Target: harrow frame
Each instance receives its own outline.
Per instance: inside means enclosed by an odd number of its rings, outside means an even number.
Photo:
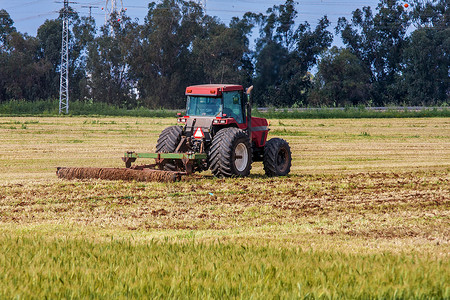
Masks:
[[[145,168],[154,168],[158,167],[162,171],[165,160],[181,160],[185,168],[185,172],[188,176],[194,172],[194,163],[198,162],[199,164],[202,160],[207,159],[207,153],[139,153],[132,151],[126,151],[122,159],[125,163],[125,167],[128,168],[138,169]],[[155,159],[155,164],[146,165],[142,166],[131,166],[138,158],[148,158]]]

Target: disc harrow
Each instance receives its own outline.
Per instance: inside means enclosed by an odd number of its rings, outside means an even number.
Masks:
[[[151,181],[162,182],[172,182],[179,181],[182,173],[171,171],[166,171],[146,168],[140,169],[116,168],[105,168],[83,167],[58,167],[56,173],[59,178],[72,180],[73,179],[96,179],[113,180],[136,181],[147,182]]]

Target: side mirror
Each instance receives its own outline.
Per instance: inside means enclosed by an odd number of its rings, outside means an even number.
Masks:
[[[253,89],[253,85],[249,87],[249,89],[248,87],[246,91],[248,103],[252,104],[251,103],[251,93]]]

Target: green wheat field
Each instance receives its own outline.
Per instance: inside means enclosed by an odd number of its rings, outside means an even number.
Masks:
[[[0,299],[122,299],[126,298],[193,299],[450,299],[450,118],[444,118],[271,120],[269,137],[282,137],[290,143],[293,159],[291,173],[288,177],[266,178],[261,163],[254,163],[250,178],[216,179],[208,172],[193,175],[175,183],[80,180],[71,181],[58,179],[55,173],[58,166],[122,167],[121,155],[126,151],[153,152],[159,134],[165,127],[176,124],[173,118],[98,117],[0,117],[0,289]]]

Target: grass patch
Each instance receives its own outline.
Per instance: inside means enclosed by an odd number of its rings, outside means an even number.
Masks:
[[[442,299],[450,297],[448,285],[450,264],[448,260],[411,254],[348,254],[330,251],[325,252],[310,250],[304,250],[299,247],[289,249],[266,246],[234,245],[227,243],[208,244],[195,242],[195,238],[185,243],[149,241],[136,243],[131,240],[114,240],[99,242],[74,238],[48,239],[34,232],[22,235],[0,235],[0,267],[0,295],[4,298],[132,298],[170,298],[174,299],[211,298],[255,298],[260,299],[275,298],[358,298],[365,299],[374,298],[385,299],[389,298]]]
[[[160,118],[167,117],[176,117],[175,111],[161,109],[159,110],[152,110],[141,107],[133,109],[125,109],[99,102],[72,101],[70,104],[70,116],[93,116],[97,115],[102,116],[122,116],[145,117],[156,117]],[[0,104],[0,115],[9,116],[59,116],[58,110],[59,108],[59,104],[58,100],[40,100],[31,102],[22,100],[12,100]]]
[[[296,131],[284,129],[280,130],[271,130],[270,133],[271,135],[280,136],[308,136],[312,134],[308,132],[299,131]]]
[[[372,136],[367,132],[365,131],[363,132],[358,136],[368,137]]]
[[[83,140],[75,139],[73,140],[69,140],[66,142],[71,143],[83,143],[84,141]]]
[[[265,112],[260,112],[255,108],[253,111],[253,116],[274,119],[311,119],[364,118],[417,118],[440,117],[450,117],[450,111],[447,107],[439,108],[425,108],[415,111],[406,110],[401,110],[394,108],[383,111],[370,110],[363,107],[329,108],[323,108],[299,109],[289,109],[279,110],[271,109]],[[160,118],[169,117],[176,117],[176,112],[184,112],[184,107],[177,110],[167,110],[163,109],[155,110],[151,110],[143,107],[127,109],[99,102],[85,101],[72,101],[70,104],[70,116],[117,116],[140,117],[156,117]],[[59,100],[48,99],[35,101],[15,100],[0,103],[0,115],[7,116],[58,116]]]
[[[260,112],[255,109],[254,111],[254,116],[272,119],[345,119],[349,118],[353,119],[372,118],[417,118],[440,117],[450,117],[450,110],[445,107],[441,109],[433,108],[426,108],[415,111],[391,109],[383,111],[378,111],[357,107],[348,107],[344,109],[321,108],[304,110],[300,109],[292,109],[278,110],[272,109],[265,112]]]

